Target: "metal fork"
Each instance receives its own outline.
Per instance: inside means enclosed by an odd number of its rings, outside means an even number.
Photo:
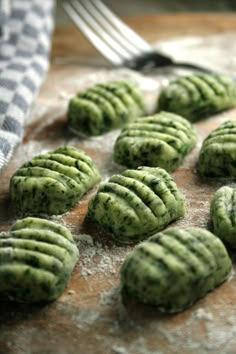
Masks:
[[[159,52],[123,22],[106,6],[99,0],[72,0],[63,2],[63,7],[68,16],[103,56],[107,58],[113,65],[127,67],[136,70],[147,70],[167,66],[191,69],[210,73],[214,73],[210,69],[190,63],[180,62],[176,62],[171,58]]]

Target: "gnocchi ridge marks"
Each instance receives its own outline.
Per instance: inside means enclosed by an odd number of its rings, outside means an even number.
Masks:
[[[158,233],[138,245],[126,258],[121,268],[121,281],[123,290],[132,296],[136,297],[142,302],[158,306],[159,309],[165,312],[177,312],[183,310],[227,279],[231,271],[232,267],[231,261],[223,244],[218,238],[208,231],[200,228],[193,228],[181,229],[174,227]]]
[[[30,161],[25,163],[15,172],[10,181],[10,193],[12,201],[20,211],[39,214],[44,213],[49,215],[56,214],[62,214],[68,210],[95,184],[100,180],[100,176],[91,158],[83,151],[70,146],[63,146],[53,151],[36,156]]]
[[[229,186],[224,186],[217,190],[212,199],[211,204],[211,216],[213,224],[213,232],[224,242],[230,247],[236,249],[236,188]]]
[[[120,127],[130,121],[137,116],[141,116],[147,111],[139,89],[131,82],[122,80],[124,81],[114,81],[102,84],[95,85],[79,93],[70,100],[68,110],[67,117],[68,125],[73,131],[84,134],[94,136],[102,134],[109,131]]]
[[[173,171],[180,165],[184,158],[193,147],[195,144],[197,139],[195,130],[189,122],[182,117],[175,114],[163,111],[153,116],[143,117],[137,119],[124,127],[116,141],[114,148],[114,161],[129,168],[136,168],[139,166],[146,166],[161,167],[169,171]]]
[[[126,170],[121,174],[112,176],[107,182],[101,184],[97,193],[89,202],[88,211],[88,217],[97,222],[113,234],[114,237],[121,242],[128,243],[136,242],[149,236],[155,232],[165,227],[166,225],[184,215],[185,211],[184,199],[174,182],[166,171],[160,168],[145,167],[141,167],[136,170]]]
[[[214,75],[202,73],[180,77],[170,82],[160,93],[158,101],[158,109],[176,113],[181,115],[187,119],[193,122],[230,108],[234,107],[236,104],[236,82],[231,78],[225,75],[216,74]]]
[[[79,257],[79,253],[72,236],[69,230],[63,226],[50,221],[31,217],[16,221],[9,232],[0,233],[0,295],[21,302],[42,302],[55,300],[62,292],[65,288],[69,280],[73,268]]]
[[[202,145],[199,156],[197,167],[199,174],[203,176],[210,177],[236,177],[236,121],[226,121],[216,129],[207,136]]]

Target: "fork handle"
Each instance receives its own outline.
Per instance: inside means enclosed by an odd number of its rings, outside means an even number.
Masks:
[[[162,54],[156,51],[154,52],[146,52],[139,56],[131,60],[126,61],[124,64],[131,69],[138,70],[143,70],[145,71],[150,69],[157,68],[167,66],[172,66],[174,65],[174,61],[169,57]]]
[[[153,52],[147,52],[143,54],[143,55],[126,62],[126,66],[134,70],[143,71],[148,71],[154,69],[154,68],[167,67],[184,68],[202,72],[210,74],[213,74],[220,73],[215,70],[212,70],[203,66],[198,65],[185,62],[177,62],[173,61],[170,57],[164,55],[157,51]],[[236,77],[235,77],[230,76],[235,80],[236,80]]]
[[[204,67],[196,64],[194,64],[183,62],[174,62],[173,61],[172,66],[182,68],[190,69],[199,71],[211,74],[216,74],[216,71],[212,70],[209,68]]]
[[[219,74],[224,74],[224,73],[219,71],[213,70],[212,69],[197,65],[198,64],[194,64],[182,62],[173,62],[172,66],[175,67],[184,68],[198,71],[214,75]],[[236,81],[236,76],[234,76],[230,74],[225,74],[228,75],[232,78],[232,79]]]

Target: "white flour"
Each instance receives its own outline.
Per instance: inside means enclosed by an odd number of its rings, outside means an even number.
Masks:
[[[108,286],[102,291],[93,290],[88,296],[88,300],[96,296],[97,302],[93,300],[93,306],[73,306],[73,299],[81,295],[73,289],[69,289],[62,297],[67,304],[59,301],[48,307],[49,312],[55,310],[63,324],[64,318],[68,319],[72,329],[77,328],[78,339],[85,333],[96,339],[99,347],[109,348],[109,354],[234,354],[232,350],[232,342],[235,348],[236,327],[235,323],[236,313],[236,304],[232,299],[228,300],[227,296],[222,297],[224,290],[230,287],[229,294],[235,293],[236,285],[233,278],[216,290],[218,296],[214,297],[210,294],[189,309],[180,314],[174,315],[162,315],[154,308],[138,304],[125,303],[119,287],[119,269],[127,253],[132,250],[134,246],[119,245],[110,238],[106,239],[101,231],[91,232],[84,227],[76,227],[79,216],[76,209],[61,216],[55,216],[50,218],[69,227],[74,235],[80,254],[76,276],[81,277],[88,283],[98,276]],[[158,70],[150,75],[145,76],[128,70],[112,70],[90,69],[84,70],[82,75],[79,70],[75,76],[76,64],[69,69],[61,61],[61,69],[51,75],[50,79],[54,80],[56,89],[51,92],[51,96],[42,98],[43,105],[39,102],[33,109],[27,123],[27,128],[33,123],[39,121],[47,113],[47,118],[32,130],[31,140],[20,146],[14,158],[19,164],[23,155],[25,162],[37,153],[48,151],[52,146],[45,143],[47,137],[43,135],[47,127],[53,124],[59,116],[64,118],[69,97],[76,92],[95,83],[120,78],[131,78],[137,82],[142,90],[148,102],[150,113],[155,105],[158,90],[167,83],[167,78],[173,77],[176,72],[170,71],[166,72]],[[221,186],[223,182],[202,181],[196,178],[197,187],[192,192],[192,186],[180,179],[178,173],[172,173],[173,177],[186,199],[187,215],[175,224],[183,227],[194,226],[209,227],[209,211],[210,200],[216,189]],[[225,54],[225,37],[213,36],[212,38],[192,39],[188,42],[174,41],[164,44],[161,48],[181,59],[185,56],[190,59],[194,58],[201,63],[207,62],[209,53],[213,54],[210,60],[218,67],[223,68],[227,67],[236,73],[235,54],[228,64],[228,58]],[[66,132],[66,136],[61,132],[59,136],[55,134],[52,145],[70,144],[84,149],[90,153],[102,174],[104,180],[113,174],[120,172],[122,168],[112,163],[112,147],[119,133],[118,130],[96,138],[85,139]],[[204,129],[198,126],[197,130],[199,139],[197,146],[188,156],[181,167],[185,169],[187,175],[192,168],[196,165],[198,153],[202,142],[212,125],[213,120],[217,126],[227,119],[235,117],[235,110],[208,119],[209,125]],[[31,344],[29,338],[34,329],[28,329],[23,322],[21,333],[22,354],[28,353]],[[64,70],[70,70],[71,74],[63,82],[63,89],[60,88],[60,73]],[[83,207],[88,201],[86,195],[79,204]],[[210,52],[208,48],[216,46],[219,40],[219,47]],[[208,40],[208,46],[204,45],[204,51],[202,42]],[[44,332],[38,325],[36,330]],[[168,348],[165,352],[158,348]],[[104,349],[103,354],[108,354]]]

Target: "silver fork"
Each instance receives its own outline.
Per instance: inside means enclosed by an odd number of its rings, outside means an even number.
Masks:
[[[113,65],[127,67],[136,70],[147,70],[160,67],[169,66],[186,68],[211,73],[215,73],[207,68],[190,63],[180,62],[176,62],[171,58],[159,52],[122,21],[106,6],[99,0],[71,0],[63,2],[63,7],[68,16],[103,56],[107,58]]]

